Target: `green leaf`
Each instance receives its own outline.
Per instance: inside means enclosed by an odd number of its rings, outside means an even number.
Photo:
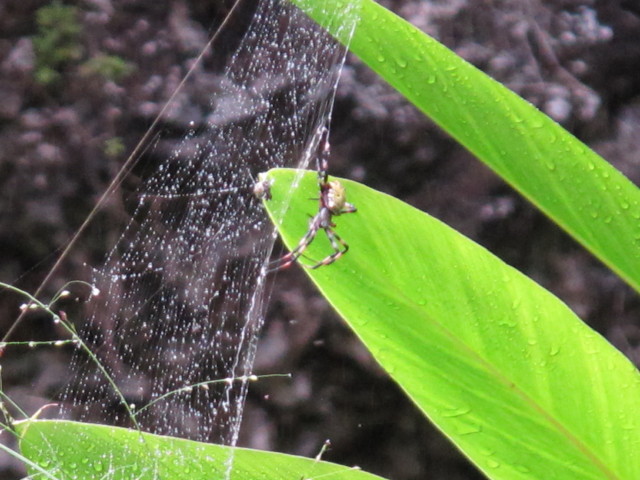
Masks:
[[[358,212],[333,217],[336,232],[350,247],[349,252],[330,265],[306,272],[384,368],[420,408],[481,470],[493,479],[636,479],[640,478],[640,375],[627,359],[581,321],[560,300],[480,246],[435,219],[394,198],[349,180],[342,180],[349,200],[357,206]],[[280,169],[269,171],[272,199],[265,203],[287,246],[293,249],[308,229],[309,216],[317,213],[318,186],[315,172]],[[333,252],[321,229],[300,262],[310,265]],[[300,177],[298,188],[292,188],[296,176]]]
[[[176,480],[180,479],[197,480],[224,479],[232,464],[230,479],[243,480],[294,480],[322,478],[329,480],[380,480],[380,477],[351,468],[321,461],[277,453],[208,444],[176,438],[149,434],[127,429],[108,426],[56,420],[27,420],[16,425],[20,438],[20,448],[24,455],[60,480],[80,479],[85,480]],[[33,478],[51,478],[33,474]]]
[[[360,5],[360,19],[348,48],[416,106],[527,198],[636,289],[640,291],[640,191],[618,171],[556,123],[527,102],[465,61],[445,47],[397,16],[370,0],[328,0],[320,3],[315,0],[291,0],[302,10],[345,43],[348,37],[337,30],[333,13],[352,3]]]

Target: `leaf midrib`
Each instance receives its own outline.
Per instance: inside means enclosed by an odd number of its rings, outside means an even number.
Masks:
[[[451,330],[427,312],[416,306],[414,301],[407,297],[402,290],[397,288],[393,285],[388,285],[384,288],[393,292],[392,298],[402,300],[407,308],[416,312],[416,318],[424,318],[442,331],[454,344],[459,345],[460,351],[473,358],[509,390],[513,392],[528,404],[533,410],[537,412],[550,424],[563,434],[568,441],[584,454],[587,459],[610,480],[623,480],[620,476],[615,473],[594,453],[592,449],[550,412],[530,394],[520,387],[519,383],[509,378],[498,368],[475,348],[463,340]],[[413,398],[411,391],[402,383],[396,381],[422,412],[429,418],[429,414]],[[343,318],[349,318],[341,313],[341,309],[330,302]],[[316,283],[320,290],[325,293],[321,285]],[[351,328],[360,336],[357,329],[352,326]],[[396,371],[400,371],[402,367],[396,367]],[[331,297],[324,295],[327,299]]]

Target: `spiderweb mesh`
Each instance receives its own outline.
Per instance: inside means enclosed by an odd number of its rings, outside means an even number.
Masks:
[[[139,428],[144,431],[228,444],[236,442],[259,330],[263,321],[265,302],[269,295],[265,268],[275,240],[274,231],[252,189],[259,172],[278,166],[304,166],[315,156],[323,127],[327,125],[344,51],[332,38],[289,3],[276,0],[259,0],[252,14],[250,25],[213,90],[206,119],[195,118],[192,127],[170,154],[135,171],[139,178],[128,222],[102,266],[94,270],[93,283],[101,292],[91,300],[89,314],[84,318],[70,318],[87,349],[79,348],[70,366],[70,382],[62,396],[60,416]],[[343,29],[353,30],[355,11],[335,12]],[[222,378],[236,380],[211,383]]]

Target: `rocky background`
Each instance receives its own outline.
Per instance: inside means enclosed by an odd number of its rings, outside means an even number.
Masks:
[[[0,10],[0,280],[33,292],[135,147],[232,4],[232,0],[93,0],[53,3],[40,0],[2,0]],[[635,362],[640,362],[640,301],[628,287],[376,77],[355,58],[349,57],[339,86],[332,129],[331,173],[353,178],[424,209],[475,240],[564,299],[579,316],[603,334]],[[325,458],[397,480],[482,478],[480,474],[425,420],[386,376],[296,267],[278,274],[256,363],[256,373],[292,372],[295,379],[279,387],[259,383],[250,391],[241,436],[241,445],[314,456],[327,437],[334,445]],[[640,47],[640,5],[634,0],[430,0],[382,2],[539,107],[603,155],[633,181],[640,185]],[[65,381],[62,374],[70,356],[65,349],[13,347],[2,359],[3,388],[30,414],[56,396]],[[98,265],[122,221],[107,204],[87,233],[89,240],[78,244],[50,282],[45,297],[70,279],[85,277],[86,265]],[[231,33],[186,90],[181,101],[193,113],[208,100],[208,90],[244,26],[242,17],[229,27]],[[13,341],[56,338],[48,318],[31,316],[14,332]],[[16,317],[21,298],[0,291],[0,331],[6,332]],[[0,458],[0,478],[15,479],[25,475],[18,463],[5,456]],[[164,128],[182,130],[181,118],[169,118]]]

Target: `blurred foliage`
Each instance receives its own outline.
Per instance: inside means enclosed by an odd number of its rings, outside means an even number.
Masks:
[[[63,70],[67,67],[77,65],[86,53],[81,41],[84,29],[79,19],[79,10],[77,6],[63,5],[60,1],[55,1],[49,5],[42,7],[36,11],[36,20],[38,31],[33,40],[36,61],[35,70],[35,78],[38,83],[47,86],[53,85],[61,79]],[[99,53],[80,64],[80,73],[86,76],[98,76],[110,81],[118,81],[130,74],[136,67],[117,55]]]
[[[49,5],[42,7],[36,11],[36,20],[38,31],[33,41],[36,62],[35,75],[36,81],[44,85],[50,85],[56,83],[61,77],[61,70],[69,64],[80,59],[84,51],[80,41],[83,29],[78,19],[78,8],[74,6],[63,5],[59,1],[55,1]]]
[[[121,137],[112,137],[105,141],[103,146],[103,150],[106,155],[111,158],[116,158],[122,155],[125,151],[125,147],[123,141]]]
[[[114,55],[99,54],[89,59],[82,65],[81,70],[84,75],[98,75],[106,80],[117,81],[121,80],[135,70],[135,66],[118,56]]]

